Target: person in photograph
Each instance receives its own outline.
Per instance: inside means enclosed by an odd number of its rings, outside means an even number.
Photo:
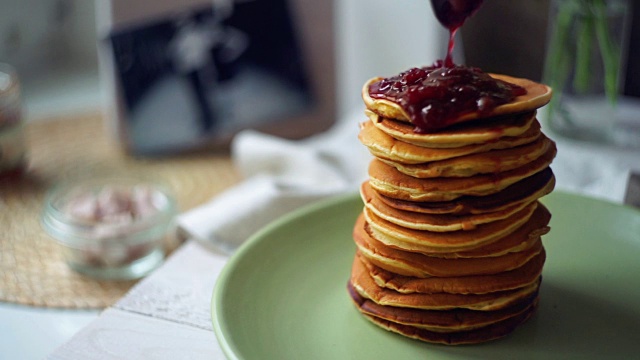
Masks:
[[[248,46],[249,40],[247,36],[237,29],[225,25],[223,21],[233,15],[233,0],[216,0],[213,4],[212,13],[202,13],[192,14],[182,17],[176,21],[176,32],[169,44],[169,56],[176,72],[186,78],[190,86],[196,105],[203,130],[208,131],[214,128],[217,121],[215,111],[209,100],[219,80],[217,64],[228,64],[239,58]]]

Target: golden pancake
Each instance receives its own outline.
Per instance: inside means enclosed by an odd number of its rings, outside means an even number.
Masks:
[[[489,112],[481,113],[477,111],[464,114],[455,119],[451,119],[450,123],[461,123],[465,122],[476,123],[481,123],[481,121],[471,121],[469,120],[492,118],[498,116],[533,111],[545,105],[550,101],[552,94],[552,89],[546,85],[537,83],[527,79],[516,78],[505,75],[495,74],[489,74],[491,77],[523,87],[528,93],[517,97],[510,102],[496,107]],[[362,88],[362,95],[366,108],[383,117],[411,123],[411,119],[403,108],[394,102],[383,99],[374,99],[369,94],[369,86],[374,83],[384,79],[380,77],[376,77],[367,81]]]
[[[367,208],[381,218],[397,225],[412,229],[439,232],[443,232],[463,230],[472,230],[479,225],[504,219],[512,215],[526,207],[529,203],[518,203],[495,212],[488,212],[477,214],[454,215],[444,214],[428,214],[397,209],[386,204],[381,198],[379,194],[369,186],[364,186],[369,184],[365,181],[360,188],[361,197]]]
[[[543,170],[549,166],[556,154],[556,145],[552,143],[547,152],[537,159],[519,168],[495,174],[486,174],[463,178],[441,178],[419,179],[402,173],[390,166],[377,159],[372,160],[368,169],[370,185],[381,194],[398,199],[412,201],[432,201],[436,202],[453,200],[465,195],[472,196],[482,196],[494,194],[519,181]]]
[[[399,121],[382,117],[370,111],[364,110],[367,116],[376,127],[394,138],[407,143],[429,148],[456,148],[491,142],[507,137],[516,137],[525,134],[536,122],[536,111],[512,115],[503,118],[488,119],[479,124],[462,124],[465,126],[453,126],[431,133],[415,133],[413,125]]]
[[[452,158],[444,160],[418,164],[406,164],[382,158],[377,158],[383,162],[394,167],[399,171],[410,176],[418,178],[451,177],[468,177],[480,174],[493,174],[515,169],[525,165],[535,160],[547,152],[552,145],[552,141],[542,134],[535,142],[512,148],[496,150]]]
[[[474,294],[484,294],[493,292],[511,290],[524,287],[536,282],[541,273],[546,258],[546,254],[540,241],[537,243],[539,251],[521,266],[511,270],[497,273],[487,274],[479,273],[453,277],[422,277],[404,276],[385,269],[368,260],[363,252],[359,252],[360,260],[367,266],[370,275],[378,286],[394,290],[400,293],[429,293]],[[492,260],[501,258],[488,258],[486,260]],[[480,265],[479,261],[473,266]]]
[[[477,311],[464,309],[444,310],[428,310],[392,307],[379,305],[369,299],[362,297],[349,282],[347,288],[353,302],[361,313],[403,325],[407,325],[436,332],[453,332],[466,331],[489,325],[518,315],[537,303],[538,299],[537,292],[509,307],[493,311]]]
[[[403,294],[393,290],[379,287],[370,275],[367,268],[357,256],[355,255],[350,279],[351,283],[356,291],[362,296],[371,300],[380,305],[431,310],[448,310],[456,308],[485,311],[491,311],[508,307],[529,296],[538,290],[540,280],[530,285],[513,290],[501,291],[484,294],[453,294],[443,293],[427,294],[419,293]]]
[[[360,253],[366,260],[383,269],[401,275],[419,278],[440,277],[454,277],[497,274],[515,269],[522,266],[542,251],[542,241],[535,242],[528,248],[518,252],[509,252],[503,255],[488,257],[448,258],[432,256],[390,248],[367,234],[366,230],[358,227],[354,229],[353,237]]]
[[[372,238],[391,248],[422,254],[434,257],[453,258],[468,258],[494,256],[501,256],[510,252],[524,251],[533,245],[535,239],[549,232],[548,222],[550,218],[550,214],[543,204],[539,204],[535,211],[523,225],[510,225],[510,228],[497,230],[504,233],[495,239],[489,231],[496,230],[496,226],[477,234],[482,234],[490,239],[484,242],[485,237],[482,238],[483,242],[479,244],[460,246],[450,246],[446,247],[429,245],[425,242],[414,239],[407,240],[406,235],[410,235],[410,231],[406,231],[400,236],[392,236],[390,231],[381,231],[367,222],[365,229]],[[421,235],[424,237],[438,233]],[[459,238],[448,240],[461,240]],[[447,240],[445,235],[443,241]],[[441,236],[435,239],[442,239]],[[485,233],[489,233],[488,237]],[[366,223],[366,218],[363,214]]]
[[[535,302],[523,312],[517,315],[495,323],[480,328],[467,331],[453,332],[441,332],[431,331],[413,326],[401,324],[367,314],[363,314],[366,318],[376,325],[386,330],[411,338],[431,343],[436,343],[450,345],[475,344],[498,339],[506,336],[513,332],[515,328],[529,319],[537,307],[537,302]]]
[[[382,269],[399,275],[417,278],[431,278],[435,277],[442,278],[496,274],[516,269],[522,266],[542,251],[542,243],[538,240],[526,249],[518,252],[510,252],[500,256],[491,257],[455,258],[436,257],[394,249],[396,251],[389,251],[389,247],[384,248],[380,242],[374,243],[373,238],[359,235],[354,236],[359,251],[366,260]]]
[[[463,196],[452,201],[438,202],[420,202],[396,199],[382,194],[372,189],[380,199],[386,204],[396,209],[413,212],[431,214],[453,214],[457,215],[476,214],[500,211],[508,207],[523,203],[528,203],[536,200],[550,193],[555,188],[555,178],[551,168],[547,168],[542,171],[521,180],[494,194],[479,197],[471,196]],[[362,186],[368,188],[372,188],[367,180]]]
[[[416,164],[442,160],[493,150],[513,148],[533,142],[541,135],[539,123],[535,120],[523,135],[512,137],[503,137],[490,142],[459,147],[457,148],[427,148],[397,140],[384,132],[375,127],[371,121],[367,121],[360,125],[360,131],[357,137],[363,145],[367,146],[371,154],[377,157],[395,161],[406,164]]]
[[[524,251],[533,246],[538,240],[542,236],[550,231],[548,224],[551,218],[551,213],[541,204],[539,204],[534,213],[526,223],[511,233],[493,242],[470,250],[466,250],[449,252],[440,252],[418,251],[414,249],[407,251],[394,244],[394,239],[383,235],[383,241],[373,235],[371,227],[365,222],[364,214],[360,214],[354,227],[353,233],[363,234],[362,229],[366,235],[371,238],[376,253],[387,258],[393,258],[396,256],[390,251],[404,251],[405,255],[414,253],[417,257],[412,260],[418,262],[422,259],[419,255],[426,255],[430,257],[437,257],[453,259],[458,258],[470,258],[502,256],[509,253]],[[414,273],[410,273],[410,268],[404,268],[405,275],[414,276],[418,276]]]
[[[527,222],[534,212],[538,204],[534,202],[513,215],[505,219],[477,226],[473,231],[436,232],[408,229],[389,222],[374,214],[365,207],[363,213],[366,221],[370,226],[373,237],[390,246],[409,251],[427,253],[443,253],[470,250],[496,241],[513,232]]]

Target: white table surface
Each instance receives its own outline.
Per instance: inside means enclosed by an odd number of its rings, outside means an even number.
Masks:
[[[55,349],[67,341],[80,330],[98,317],[100,312],[96,310],[88,310],[84,311],[38,308],[6,303],[0,303],[0,359],[40,359],[44,358]]]
[[[60,347],[48,358],[56,359],[225,359],[214,335],[210,315],[211,293],[217,277],[227,260],[225,256],[212,253],[194,241],[189,241],[174,253],[159,269],[139,283],[124,297],[112,307],[103,312],[97,320],[92,322],[74,336],[71,340]]]
[[[138,284],[114,306],[104,311],[51,310],[0,303],[0,359],[40,359],[45,357],[53,359],[200,359],[224,359],[212,329],[209,311],[212,291],[217,276],[227,260],[225,256],[213,253],[192,240],[179,249],[156,271]],[[625,150],[556,139],[559,151],[553,165],[557,180],[557,189],[603,199],[622,204],[628,176],[631,170],[640,170],[640,150]]]

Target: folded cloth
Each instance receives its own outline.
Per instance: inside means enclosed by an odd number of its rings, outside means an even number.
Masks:
[[[370,154],[358,141],[359,122],[365,119],[361,111],[338,122],[328,131],[303,140],[288,140],[250,130],[242,131],[234,137],[231,147],[232,161],[246,180],[220,194],[204,205],[181,214],[178,218],[178,225],[181,231],[212,249],[230,254],[256,231],[277,218],[302,206],[321,199],[347,192],[356,192],[360,183],[366,179]]]

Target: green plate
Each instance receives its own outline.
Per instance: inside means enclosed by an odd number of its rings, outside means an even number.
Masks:
[[[212,315],[215,332],[223,350],[230,359],[458,359],[466,358],[511,359],[601,359],[606,358],[627,359],[640,357],[640,212],[634,209],[583,197],[556,192],[543,199],[553,215],[551,232],[543,238],[548,257],[544,268],[540,307],[536,315],[506,338],[484,344],[468,346],[435,345],[409,339],[381,329],[365,320],[352,305],[346,286],[355,249],[351,236],[353,224],[362,208],[361,200],[355,195],[318,203],[278,220],[255,235],[234,254],[220,276],[215,288],[212,303]]]

